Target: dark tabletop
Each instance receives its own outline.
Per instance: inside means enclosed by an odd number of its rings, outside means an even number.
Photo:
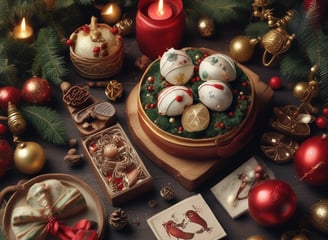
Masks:
[[[234,157],[234,163],[219,171],[196,190],[191,192],[183,188],[178,182],[149,159],[143,153],[136,145],[127,125],[125,110],[126,106],[126,99],[130,92],[140,79],[142,72],[134,64],[135,60],[141,56],[135,37],[133,35],[124,37],[124,48],[125,56],[123,69],[119,74],[107,80],[116,79],[123,84],[125,94],[122,100],[114,103],[117,113],[117,120],[123,127],[131,141],[137,150],[146,167],[152,176],[153,180],[153,189],[149,192],[124,204],[118,206],[127,212],[130,224],[122,231],[116,231],[110,228],[106,221],[106,227],[104,239],[117,239],[150,240],[155,238],[146,221],[151,216],[169,207],[174,203],[163,200],[160,196],[159,192],[162,187],[169,185],[173,188],[176,196],[175,203],[197,193],[201,193],[218,220],[226,231],[227,235],[226,239],[240,240],[252,235],[261,235],[268,240],[280,239],[282,233],[290,230],[305,229],[309,231],[311,240],[327,239],[327,236],[311,228],[308,223],[308,215],[311,205],[317,201],[328,197],[328,192],[323,188],[315,188],[300,182],[295,174],[292,163],[282,164],[277,164],[265,157],[259,149],[259,139],[262,133],[257,133],[251,143],[246,146],[244,150]],[[264,161],[267,166],[274,172],[276,178],[287,182],[291,185],[297,196],[297,209],[292,219],[278,227],[264,227],[255,223],[248,213],[233,220],[218,202],[210,191],[211,187],[252,156]],[[66,173],[80,178],[90,185],[95,191],[106,207],[106,214],[110,214],[116,208],[111,205],[105,195],[94,173],[86,160],[79,168],[73,168],[66,164],[63,159],[67,152],[68,148],[45,142],[30,133],[30,137],[41,144],[46,152],[46,167],[38,174],[51,173]],[[184,37],[184,41],[181,47],[204,47],[223,52],[229,52],[229,43],[232,37],[243,33],[235,28],[216,29],[216,34],[210,39],[202,38],[196,30],[188,30]],[[54,89],[52,102],[55,109],[62,117],[66,125],[70,138],[75,138],[79,140],[78,152],[82,152],[81,139],[69,114],[66,110],[62,101],[62,94],[60,89]],[[267,82],[274,75],[280,75],[278,66],[267,68],[263,67],[260,56],[255,55],[251,61],[245,65],[260,76],[263,81]],[[284,81],[284,88],[274,92],[273,105],[282,106],[289,104],[295,104],[295,100],[287,83]],[[19,179],[34,177],[23,175],[14,170],[8,173],[5,178],[0,180],[0,189],[12,184],[16,184]],[[86,84],[88,80],[79,76],[73,69],[66,80],[74,84]],[[107,101],[103,88],[91,88],[90,92],[93,97]],[[147,204],[151,200],[155,200],[159,203],[154,209]],[[267,119],[263,119],[263,124],[265,127]],[[271,113],[270,105],[267,113]]]

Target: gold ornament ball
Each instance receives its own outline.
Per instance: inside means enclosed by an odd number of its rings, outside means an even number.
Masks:
[[[119,5],[115,3],[108,3],[102,8],[101,12],[101,16],[104,22],[108,23],[108,24],[112,25],[116,23],[120,20],[122,12],[121,13],[121,9]]]
[[[215,24],[213,18],[209,17],[202,17],[198,20],[198,24],[197,26],[198,30],[202,37],[210,37],[214,35],[215,33]]]
[[[38,143],[27,141],[29,142],[22,142],[18,143],[14,152],[14,160],[16,168],[21,172],[25,174],[35,174],[39,172],[43,167],[45,163],[46,158],[44,150]]]
[[[328,200],[321,200],[312,205],[312,206],[310,210],[310,220],[313,226],[319,230],[325,233],[328,233]]]
[[[235,61],[240,62],[245,62],[249,61],[252,57],[254,52],[254,47],[257,43],[257,40],[248,38],[247,36],[236,36],[231,40],[229,48],[230,50],[230,55]]]

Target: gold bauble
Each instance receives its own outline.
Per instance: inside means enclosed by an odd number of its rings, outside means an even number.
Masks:
[[[312,206],[310,210],[310,220],[312,225],[319,230],[323,232],[328,233],[328,200],[320,200],[313,205]]]
[[[257,43],[258,41],[255,39],[251,39],[246,36],[240,35],[242,36],[237,36],[232,39],[230,43],[230,55],[235,61],[240,62],[245,62],[249,61],[252,57],[254,52],[254,47]]]
[[[14,160],[16,168],[21,172],[25,174],[35,174],[39,172],[43,167],[45,163],[46,158],[44,150],[39,144],[35,142],[28,141],[26,142],[20,142],[18,143],[14,152]]]
[[[309,88],[309,86],[307,82],[299,82],[294,86],[293,91],[294,96],[301,101],[303,101],[307,99],[310,95]]]
[[[104,6],[101,11],[101,16],[104,22],[108,23],[108,24],[112,25],[116,23],[120,20],[122,12],[120,7],[118,4],[111,2],[113,3],[109,3]]]
[[[198,24],[197,26],[198,30],[202,37],[210,37],[214,35],[215,33],[215,24],[213,18],[209,17],[202,17],[198,20]]]

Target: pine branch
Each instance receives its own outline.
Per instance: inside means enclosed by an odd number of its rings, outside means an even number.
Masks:
[[[213,18],[217,24],[236,23],[234,22],[241,23],[245,23],[245,19],[247,19],[246,23],[251,13],[251,2],[253,1],[247,0],[215,0],[217,1],[209,0],[190,0],[187,4],[193,11],[197,12],[200,16],[204,15],[213,17]]]
[[[256,38],[260,36],[262,36],[269,31],[269,27],[267,23],[265,22],[255,22],[247,25],[244,31],[245,31],[245,35],[251,38]]]
[[[0,59],[0,86],[11,85],[16,85],[18,79],[17,78],[17,68],[13,65],[8,65],[8,59]]]
[[[48,27],[40,29],[35,45],[37,52],[35,59],[34,67],[36,65],[41,66],[42,77],[45,78],[54,84],[58,86],[62,83],[62,78],[68,74],[68,71],[64,57],[60,55],[61,48],[61,44],[55,32],[52,27]]]
[[[39,135],[41,137],[46,140],[55,144],[63,145],[67,143],[68,139],[65,126],[62,120],[58,114],[53,110],[49,108],[44,106],[30,105],[25,105],[20,108],[24,116],[29,123],[35,128]]]

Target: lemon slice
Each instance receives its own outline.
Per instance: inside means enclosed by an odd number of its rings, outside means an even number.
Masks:
[[[185,130],[191,132],[201,131],[207,128],[210,121],[210,114],[207,108],[207,107],[200,103],[192,105],[191,105],[185,109],[182,115],[182,125],[184,129]]]

